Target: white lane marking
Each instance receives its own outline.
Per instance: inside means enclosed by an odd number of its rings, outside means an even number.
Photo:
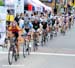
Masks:
[[[75,58],[75,54],[69,54],[57,53],[45,53],[37,52],[33,52],[30,54],[37,55],[42,55],[53,56],[64,56],[73,57],[74,56]]]
[[[38,55],[51,56],[64,56],[71,57],[75,57],[75,54],[70,54],[58,53],[49,53],[37,52],[32,52],[29,54],[34,55]],[[0,54],[8,54],[8,52],[0,52]],[[23,52],[20,52],[20,54],[23,54]]]
[[[2,65],[2,67],[21,67],[26,65]]]

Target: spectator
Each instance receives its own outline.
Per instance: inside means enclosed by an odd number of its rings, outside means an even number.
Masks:
[[[20,17],[17,13],[15,19],[15,20],[19,26],[19,21]]]

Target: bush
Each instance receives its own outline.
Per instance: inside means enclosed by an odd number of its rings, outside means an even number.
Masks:
[[[0,6],[4,6],[4,4],[3,0],[0,0]]]

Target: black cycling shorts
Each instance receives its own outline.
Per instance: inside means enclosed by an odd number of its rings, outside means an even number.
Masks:
[[[13,34],[15,35],[16,41],[19,35],[18,32],[13,32]]]

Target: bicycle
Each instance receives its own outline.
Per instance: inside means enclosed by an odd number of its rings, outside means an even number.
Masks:
[[[50,40],[52,40],[54,35],[53,36],[54,27],[51,27],[50,36]]]
[[[71,22],[69,22],[69,29],[71,29]]]
[[[30,55],[31,49],[29,45],[29,41],[25,39],[24,40],[23,51],[23,55],[24,59],[27,55]],[[26,35],[23,36],[26,37]]]
[[[61,34],[64,35],[65,35],[66,31],[65,26],[64,24],[61,28]]]
[[[54,37],[57,37],[58,27],[53,27],[53,31]]]
[[[46,39],[48,42],[47,33],[46,32],[48,31],[44,30],[43,29],[42,38],[42,42],[41,40],[42,47],[45,43],[46,45]]]
[[[33,45],[33,47],[34,53],[37,49],[38,51],[38,44],[36,43],[38,43],[37,39],[38,41],[37,34],[39,32],[35,31],[33,37],[33,42],[34,40]]]
[[[12,43],[9,48],[8,55],[8,63],[11,65],[13,61],[13,57],[14,58],[16,62],[18,58],[17,53],[16,43]]]
[[[72,24],[71,19],[70,17],[69,21],[68,25],[69,23],[69,29],[71,29],[71,22]]]

